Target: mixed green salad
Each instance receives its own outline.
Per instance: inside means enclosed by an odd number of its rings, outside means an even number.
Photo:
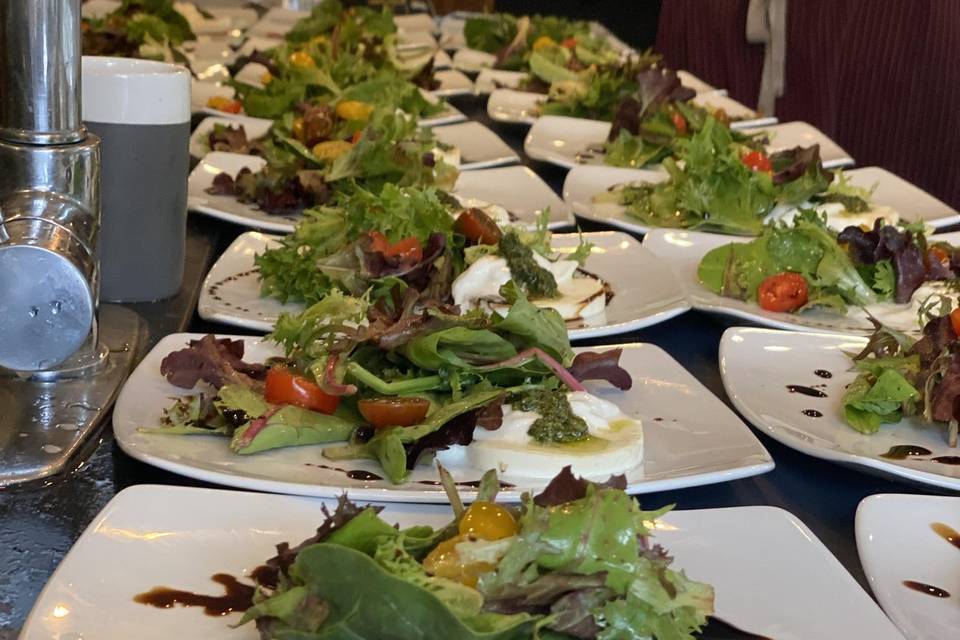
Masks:
[[[437,142],[430,130],[419,128],[413,119],[401,111],[365,108],[365,102],[341,101],[335,108],[324,104],[302,104],[275,123],[268,138],[249,149],[266,159],[266,165],[256,173],[245,167],[236,176],[225,172],[216,175],[208,192],[217,195],[232,195],[241,201],[255,204],[264,212],[274,215],[292,215],[317,206],[336,202],[359,189],[378,192],[387,185],[406,186],[433,186],[444,189],[452,188],[458,174],[457,169],[443,160],[444,146]],[[219,140],[226,136],[235,139],[241,147],[250,147],[244,132],[229,126],[214,129],[210,136],[210,146],[224,148]],[[356,115],[345,108],[355,109]]]
[[[398,49],[397,32],[392,13],[386,7],[381,11],[363,7],[344,8],[338,0],[326,0],[314,7],[309,16],[297,22],[286,35],[283,43],[266,51],[256,51],[236,62],[234,68],[238,70],[249,63],[260,63],[266,70],[258,83],[231,80],[245,114],[257,117],[278,118],[301,102],[316,99],[324,101],[353,100],[372,105],[399,108],[416,117],[438,112],[443,106],[425,101],[419,89],[433,89],[432,51],[405,58]]]
[[[147,431],[181,435],[218,435],[230,438],[230,449],[243,455],[280,447],[342,441],[343,445],[324,448],[323,456],[333,459],[375,459],[391,482],[400,483],[419,460],[453,445],[469,445],[476,427],[495,432],[500,426],[505,405],[537,414],[527,430],[531,443],[562,455],[565,447],[603,451],[604,443],[571,406],[571,394],[582,393],[575,400],[593,403],[581,381],[589,379],[607,380],[621,389],[630,388],[630,375],[618,366],[620,351],[573,354],[564,320],[555,309],[535,307],[526,296],[545,275],[520,271],[499,290],[510,307],[501,314],[477,308],[465,314],[449,302],[449,288],[457,257],[453,247],[459,234],[433,230],[424,246],[408,240],[399,251],[382,232],[367,232],[319,262],[329,292],[299,315],[282,315],[270,337],[284,348],[284,358],[264,364],[244,363],[242,342],[205,338],[165,357],[160,372],[174,385],[190,389],[203,380],[215,390],[179,399],[164,414],[161,426]],[[533,250],[510,230],[501,239],[513,238],[512,252],[528,258]],[[436,216],[446,215],[430,192],[420,194],[422,206],[434,207]],[[411,230],[396,216],[384,231],[401,235]],[[616,431],[637,437],[631,446],[639,446],[639,426],[618,425]],[[389,198],[406,197],[393,186],[383,189]],[[601,407],[611,420],[618,412],[609,402]],[[484,253],[496,248],[476,243],[473,248]],[[334,226],[350,224],[351,211]],[[640,462],[628,453],[628,468]],[[344,212],[325,211],[320,215],[337,216]]]
[[[453,508],[453,520],[439,528],[423,524],[400,528],[380,516],[381,507],[359,506],[342,495],[333,513],[323,506],[324,519],[312,536],[295,545],[285,543],[253,574],[257,585],[239,627],[253,622],[263,640],[337,638],[497,640],[534,640],[652,638],[663,640],[692,640],[713,613],[714,589],[673,568],[669,553],[653,540],[655,522],[672,508],[644,512],[626,492],[624,476],[612,476],[604,484],[585,481],[566,468],[538,495],[524,494],[520,506],[507,506],[496,502],[499,485],[495,471],[489,471],[481,480],[476,501],[465,508],[448,473],[440,468],[441,480]]]
[[[860,307],[881,302],[908,303],[921,284],[934,281],[953,282],[958,277],[955,247],[925,236],[922,224],[891,226],[877,220],[872,228],[851,226],[838,233],[827,226],[825,216],[803,208],[791,224],[775,224],[764,227],[760,236],[750,242],[725,244],[708,252],[700,262],[697,273],[700,283],[711,291],[720,295],[757,303],[764,310],[782,312],[801,312],[818,306],[844,315],[850,305]]]
[[[180,49],[184,42],[195,40],[196,38],[186,17],[177,11],[172,0],[122,0],[118,8],[100,18],[83,18],[81,24],[83,55],[131,57],[183,62],[187,59]]]
[[[875,331],[865,348],[853,357],[857,378],[846,388],[841,401],[844,419],[854,429],[865,434],[875,434],[883,423],[895,423],[905,418],[918,417],[926,423],[945,426],[947,443],[954,448],[958,445],[958,423],[960,416],[960,348],[960,307],[947,296],[933,296],[921,306],[922,336],[918,339],[884,326],[874,319]]]
[[[851,186],[843,178],[834,182],[834,175],[821,166],[818,146],[790,149],[767,155],[762,150],[761,139],[745,140],[711,116],[706,116],[701,127],[688,137],[674,139],[668,146],[659,148],[651,158],[661,159],[668,176],[662,182],[624,185],[595,196],[594,203],[609,203],[623,206],[628,215],[649,226],[700,229],[740,235],[756,235],[763,230],[765,219],[778,207],[795,207],[812,203],[839,202],[860,212],[868,207],[869,193]],[[676,157],[662,157],[664,153],[673,153]]]
[[[560,46],[567,51],[562,64],[567,69],[585,69],[591,65],[612,64],[618,61],[622,53],[611,46],[606,38],[592,33],[588,22],[571,20],[559,17],[535,15],[519,17],[503,13],[468,18],[464,26],[464,36],[468,47],[496,55],[495,67],[501,69],[530,71],[538,62],[536,53]]]

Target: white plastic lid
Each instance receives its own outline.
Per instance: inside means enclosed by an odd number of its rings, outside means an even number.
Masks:
[[[155,61],[108,57],[82,56],[82,95],[81,116],[83,121],[100,123],[156,125],[175,124],[189,122],[191,115],[191,75],[184,66]]]

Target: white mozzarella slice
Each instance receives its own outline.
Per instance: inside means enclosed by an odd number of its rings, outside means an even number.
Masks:
[[[502,475],[541,478],[552,478],[563,466],[570,465],[574,473],[587,477],[602,478],[636,468],[642,464],[643,450],[643,436],[642,423],[623,414],[616,405],[586,392],[575,392],[567,395],[573,412],[586,421],[591,438],[578,443],[547,445],[538,443],[526,433],[538,417],[536,413],[515,410],[505,405],[502,426],[492,431],[476,428],[473,442],[466,447],[456,446],[437,454],[440,464],[464,464],[477,469],[496,468]]]

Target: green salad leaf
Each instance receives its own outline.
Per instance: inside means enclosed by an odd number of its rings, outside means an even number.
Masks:
[[[881,423],[898,422],[901,418],[904,406],[919,400],[920,394],[901,373],[894,368],[884,368],[878,375],[868,372],[861,373],[846,389],[841,400],[844,417],[848,424],[861,433],[869,434],[877,432]]]

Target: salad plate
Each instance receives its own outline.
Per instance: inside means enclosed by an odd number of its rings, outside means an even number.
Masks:
[[[498,135],[484,125],[474,121],[470,121],[457,124],[433,127],[432,131],[439,142],[457,148],[460,152],[460,163],[458,168],[462,171],[466,171],[519,163],[521,158]]]
[[[453,189],[454,194],[462,199],[472,199],[499,205],[506,209],[518,224],[535,225],[542,212],[549,210],[549,229],[556,229],[571,225],[573,218],[567,205],[535,172],[526,166],[514,165],[481,170],[461,172]]]
[[[520,85],[529,75],[525,72],[496,69],[490,68],[484,68],[478,74],[475,80],[475,90],[477,94],[489,94],[498,89],[504,88],[509,89],[517,89]]]
[[[160,372],[160,363],[170,352],[183,348],[191,340],[202,338],[200,334],[174,334],[164,337],[140,363],[120,393],[113,415],[114,434],[123,450],[137,460],[196,479],[253,490],[333,498],[347,488],[355,499],[414,502],[445,502],[448,498],[436,484],[432,466],[418,465],[401,485],[384,480],[353,479],[380,469],[376,460],[353,460],[348,463],[359,473],[350,476],[321,456],[321,446],[291,447],[249,455],[234,454],[225,440],[204,435],[187,437],[143,432],[139,429],[159,425],[163,411],[172,399],[192,392],[171,385]],[[624,414],[642,421],[644,434],[643,460],[626,474],[629,493],[642,493],[728,481],[763,473],[773,468],[773,460],[749,429],[719,400],[660,348],[649,344],[624,344],[620,364],[634,380],[633,389],[624,393],[607,386],[586,385],[594,394],[614,402]],[[247,362],[260,362],[283,352],[264,338],[236,336],[245,342]],[[547,480],[504,475],[503,480],[514,485],[500,494],[504,500],[516,501],[525,490],[540,490]],[[457,481],[476,481],[482,472],[454,459],[447,464]]]
[[[813,333],[791,332],[752,328],[731,328],[724,333],[720,345],[720,370],[726,392],[739,412],[752,424],[785,445],[812,456],[857,467],[872,472],[948,489],[960,490],[960,465],[950,464],[950,456],[958,457],[958,449],[948,446],[943,427],[925,425],[918,419],[905,419],[895,424],[883,424],[877,433],[865,435],[853,429],[843,418],[841,401],[846,386],[857,377],[849,354],[860,352],[867,342],[866,338]],[[896,446],[907,445],[931,453],[901,457]]]
[[[189,148],[191,156],[201,158],[211,152],[209,141],[209,135],[217,125],[235,127],[239,125],[243,126],[248,140],[253,140],[266,136],[273,124],[273,120],[234,115],[230,117],[218,116],[212,116],[205,118],[199,123],[191,134]]]
[[[613,202],[595,203],[593,197],[617,185],[634,182],[655,183],[667,178],[666,174],[661,171],[593,165],[579,165],[570,170],[566,176],[563,188],[563,197],[575,215],[585,219],[642,234],[646,233],[652,228],[627,214],[623,206]],[[955,224],[960,221],[960,213],[928,193],[889,171],[878,167],[862,167],[845,170],[843,174],[851,185],[873,191],[871,201],[875,206],[891,208],[899,213],[905,222],[923,221],[927,225],[936,229]]]
[[[567,168],[572,168],[581,164],[604,164],[604,152],[600,147],[607,139],[611,126],[609,122],[560,116],[542,116],[534,122],[525,139],[524,146],[525,152],[532,158]],[[771,152],[798,146],[820,145],[820,155],[824,167],[828,168],[852,165],[853,160],[846,151],[813,126],[803,122],[791,122],[762,128],[770,135],[771,141],[768,148]]]
[[[909,640],[937,640],[950,637],[960,628],[960,532],[960,497],[898,494],[882,494],[868,497],[861,502],[856,512],[856,537],[859,556],[871,588],[883,609]]]
[[[867,335],[873,330],[865,310],[851,307],[846,315],[819,309],[814,309],[800,313],[766,311],[754,302],[722,296],[706,288],[697,278],[698,266],[705,255],[714,248],[733,243],[749,242],[753,238],[714,234],[702,232],[665,229],[651,229],[644,237],[643,246],[669,263],[685,288],[692,308],[735,317],[769,327],[788,330]],[[865,309],[884,324],[900,331],[916,333],[919,329],[917,322],[919,308],[925,296],[918,294],[913,296],[910,304],[881,303],[869,305]],[[960,233],[936,235],[936,240],[950,243],[960,242]]]
[[[461,172],[451,192],[467,206],[483,206],[492,202],[487,198],[496,198],[495,204],[506,209],[515,223],[535,227],[542,212],[549,211],[549,228],[554,229],[569,226],[572,220],[568,207],[538,175],[527,167],[515,165]],[[211,152],[202,158],[188,178],[188,208],[199,213],[251,228],[281,233],[291,233],[302,216],[296,215],[272,215],[228,195],[212,195],[206,191],[212,184],[215,176],[222,172],[234,175],[246,166],[255,172],[264,166],[264,160],[256,156],[223,152]]]
[[[452,56],[453,67],[458,70],[468,73],[478,73],[481,69],[493,67],[497,59],[496,55],[482,51],[468,48],[464,46],[463,48],[458,48]]]
[[[468,95],[474,93],[474,84],[472,80],[460,71],[453,69],[442,69],[434,72],[433,77],[440,84],[437,88],[431,91],[433,95],[441,97],[463,95]]]
[[[605,324],[568,328],[571,340],[614,335],[650,326],[685,312],[688,306],[674,275],[669,268],[649,253],[634,238],[619,232],[592,232],[583,234],[583,238],[595,247],[584,267],[609,285],[613,294],[604,312]],[[300,313],[305,305],[290,303],[284,304],[273,298],[261,297],[259,279],[253,257],[278,244],[278,237],[248,231],[237,238],[211,268],[203,284],[198,304],[198,312],[203,319],[265,332],[271,331],[280,313]],[[579,244],[579,234],[557,234],[552,237],[553,246],[558,252],[573,251]],[[645,278],[641,284],[634,276],[644,272]]]
[[[266,163],[264,159],[256,156],[224,152],[210,152],[203,157],[190,174],[188,178],[188,208],[193,211],[239,225],[279,232],[291,232],[300,217],[295,215],[271,215],[254,206],[241,202],[231,195],[216,195],[207,193],[217,175],[224,171],[235,176],[242,168],[248,168],[255,173],[264,167]]]
[[[24,626],[22,640],[82,638],[159,640],[174,637],[206,638],[210,640],[252,640],[261,637],[251,624],[233,630],[241,615],[206,616],[200,608],[157,609],[133,602],[134,595],[162,584],[203,593],[219,592],[209,576],[223,571],[241,578],[275,552],[275,544],[307,538],[324,518],[320,506],[335,507],[334,502],[275,495],[168,486],[138,485],[119,492],[85,530],[44,588]],[[815,535],[797,517],[777,508],[755,506],[670,512],[662,518],[653,535],[675,557],[674,564],[694,579],[713,584],[717,617],[750,632],[783,640],[809,640],[813,638],[870,638],[874,640],[900,640],[902,636]],[[402,527],[421,524],[442,527],[452,518],[449,505],[386,504],[381,517]]]
[[[524,91],[511,88],[494,88],[490,93],[487,104],[487,112],[491,119],[510,124],[533,124],[539,117],[540,104],[547,98],[544,94]],[[749,129],[776,124],[778,120],[774,117],[762,117],[755,111],[719,92],[700,93],[691,100],[693,104],[711,110],[723,110],[729,117],[738,118],[729,124],[731,129]]]
[[[410,13],[412,14],[394,15],[394,22],[398,30],[406,32],[424,32],[432,34],[436,31],[437,25],[433,17],[426,13]]]
[[[452,68],[452,59],[448,53],[444,49],[440,49],[434,54],[433,63],[433,68],[436,70],[448,70]],[[474,92],[476,89],[474,85]]]

